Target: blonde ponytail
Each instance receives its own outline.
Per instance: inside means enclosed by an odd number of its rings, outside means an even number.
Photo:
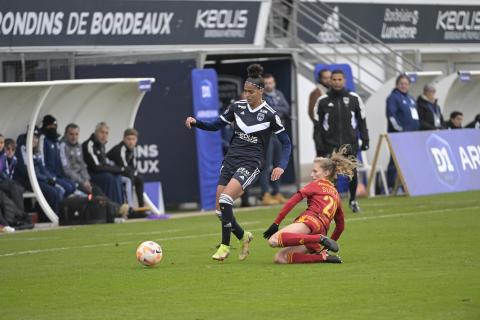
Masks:
[[[360,164],[354,155],[348,155],[348,145],[342,145],[338,150],[333,152],[329,158],[316,158],[313,162],[319,163],[323,170],[330,171],[331,175],[327,178],[331,180],[336,179],[338,174],[347,176],[351,179],[353,177],[354,171]]]

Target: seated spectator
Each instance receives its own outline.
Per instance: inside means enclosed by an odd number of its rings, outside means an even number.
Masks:
[[[59,145],[57,129],[57,121],[52,115],[45,115],[42,122],[43,125],[40,131],[41,134],[39,138],[39,151],[43,159],[45,167],[55,179],[56,183],[62,187],[65,191],[65,196],[69,196],[70,194],[74,193],[78,186],[72,181],[65,176],[60,156]]]
[[[25,190],[20,184],[13,179],[15,171],[17,164],[17,157],[15,156],[16,146],[16,142],[12,139],[6,139],[4,143],[4,147],[0,152],[0,190],[4,192],[13,202],[17,208],[24,212],[23,194]]]
[[[100,122],[96,127],[94,132],[89,139],[82,143],[82,148],[83,156],[92,182],[100,187],[109,199],[117,203],[124,204],[122,189],[122,184],[121,175],[124,170],[123,168],[110,163],[107,157],[105,147],[108,140],[109,128],[105,122]]]
[[[138,131],[132,128],[124,130],[123,141],[115,146],[107,153],[107,157],[115,163],[118,167],[122,167],[126,169],[122,173],[123,176],[128,178],[131,182],[130,186],[134,184],[139,206],[138,211],[149,210],[149,208],[144,206],[143,192],[144,194],[144,182],[142,178],[138,173],[136,166],[135,148],[138,141]],[[128,203],[132,207],[132,193],[131,188],[126,190]]]
[[[43,195],[53,211],[58,214],[60,201],[64,198],[65,191],[60,185],[56,184],[56,180],[54,176],[51,175],[44,165],[42,156],[39,151],[39,132],[38,128],[35,128],[32,144],[33,154],[33,164],[37,180]],[[22,134],[17,139],[18,149],[16,154],[18,160],[17,169],[15,173],[15,179],[21,183],[26,189],[32,191],[32,188],[30,182],[26,165],[27,161],[26,134]]]
[[[450,118],[445,124],[447,129],[461,129],[462,127],[463,117],[463,113],[462,113],[458,111],[454,111],[450,114]]]
[[[477,114],[474,120],[465,126],[465,128],[473,128],[480,129],[480,114]]]
[[[86,194],[93,194],[93,186],[90,181],[90,176],[88,172],[86,164],[83,157],[82,147],[79,143],[78,139],[80,130],[79,126],[73,123],[71,123],[66,126],[64,135],[61,140],[59,145],[61,162],[62,162],[63,171],[66,177],[78,185],[79,190],[80,190]],[[96,195],[103,195],[103,192],[96,186]]]
[[[417,106],[420,124],[420,130],[436,130],[444,128],[444,120],[439,106],[435,97],[436,90],[434,86],[430,84],[426,84],[423,89],[423,94],[418,97],[417,102]]]

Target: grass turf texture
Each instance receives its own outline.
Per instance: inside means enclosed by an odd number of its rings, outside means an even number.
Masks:
[[[278,208],[259,209],[236,213],[238,221],[255,234],[250,257],[244,262],[237,261],[238,243],[233,241],[232,256],[225,263],[210,259],[220,238],[220,225],[214,215],[169,220],[109,225],[99,225],[2,235],[0,239],[0,301],[1,319],[343,319],[480,319],[480,313],[480,191],[415,198],[381,198],[360,200],[363,213],[354,215],[346,208],[346,229],[339,242],[344,264],[274,265],[271,260],[275,250],[268,247],[261,235],[277,214]],[[135,260],[135,247],[144,240],[155,240],[163,246],[164,258],[155,268],[144,267]],[[290,222],[304,205],[300,206],[286,218]]]

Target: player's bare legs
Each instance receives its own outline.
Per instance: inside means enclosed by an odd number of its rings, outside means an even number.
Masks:
[[[293,223],[283,228],[272,236],[268,241],[269,245],[272,247],[279,247],[279,243],[278,240],[280,233],[286,232],[289,233],[310,234],[311,232],[310,228],[303,223]]]
[[[274,257],[274,262],[279,264],[296,263],[320,263],[324,262],[331,263],[341,263],[340,257],[334,256],[329,256],[326,250],[321,249],[338,249],[338,247],[334,241],[322,235],[312,235],[309,227],[303,223],[293,223],[280,230],[271,237],[268,242],[271,247],[285,247],[278,252]],[[306,247],[306,244],[310,248],[316,248],[313,252]],[[324,247],[320,247],[321,243]]]
[[[319,243],[325,247],[325,248],[334,252],[338,252],[339,248],[338,244],[333,240],[321,234],[311,234],[311,230],[307,225],[303,223],[298,222],[289,225],[271,236],[268,242],[271,247],[287,247],[315,243]]]

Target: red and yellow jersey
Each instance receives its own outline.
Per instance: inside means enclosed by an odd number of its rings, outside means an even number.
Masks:
[[[303,198],[307,198],[308,211],[311,211],[317,215],[323,219],[321,220],[327,219],[328,223],[332,220],[336,212],[338,207],[341,206],[341,200],[337,190],[333,184],[330,181],[321,179],[313,181],[301,189],[299,191]]]
[[[296,204],[305,198],[307,199],[308,208],[301,214],[311,216],[321,221],[321,222],[327,231],[332,220],[334,220],[337,226],[331,237],[332,239],[337,240],[344,229],[344,216],[340,196],[334,185],[328,180],[319,179],[311,182],[292,196],[282,209],[274,222],[280,224],[284,218]]]

